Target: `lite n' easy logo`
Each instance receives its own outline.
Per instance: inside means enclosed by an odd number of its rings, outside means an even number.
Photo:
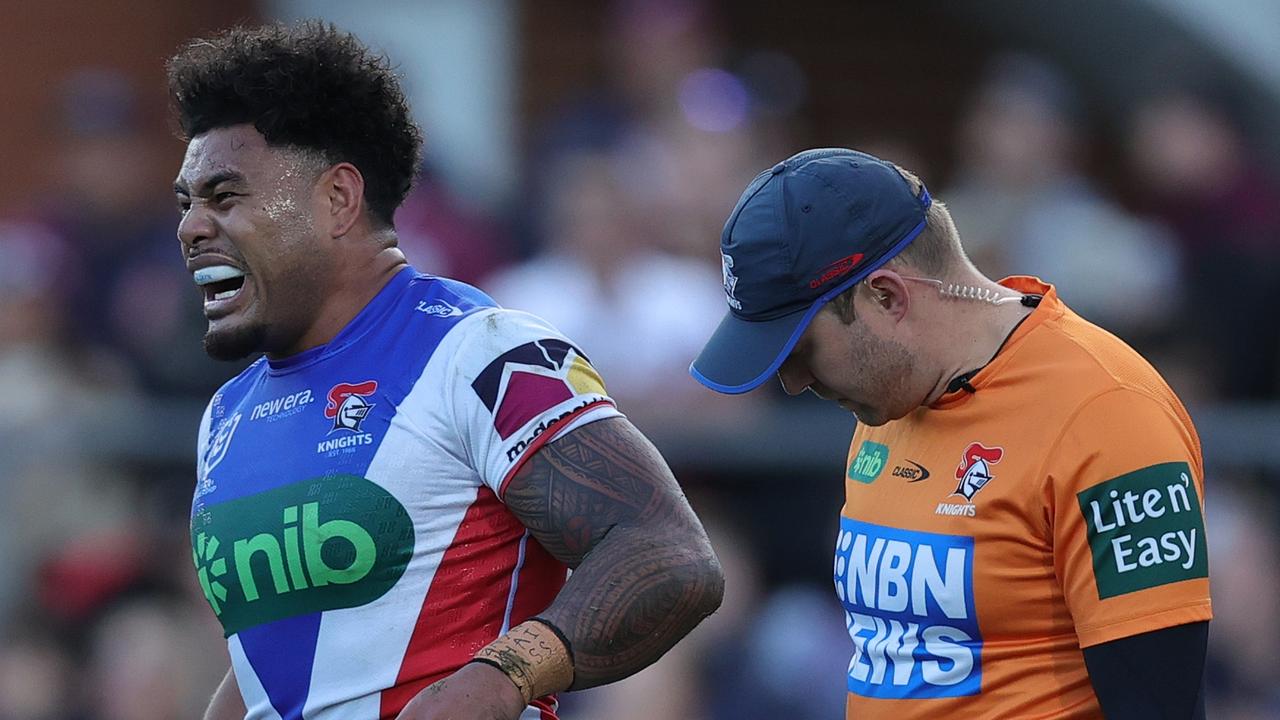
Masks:
[[[1153,465],[1103,482],[1076,494],[1086,525],[1099,597],[1103,599],[1182,580],[1207,577],[1207,554],[1201,508],[1189,466],[1184,461]]]
[[[842,518],[836,547],[834,575],[836,592],[845,610],[846,625],[855,647],[848,669],[847,688],[851,693],[874,698],[935,698],[977,695],[981,689],[983,640],[978,624],[972,584],[974,542],[973,537],[909,531]]]
[[[401,504],[382,488],[365,479],[347,475],[308,480],[201,509],[192,519],[193,558],[202,590],[228,636],[240,630],[295,615],[367,604],[386,593],[402,575],[412,554],[414,536],[412,522]]]
[[[850,479],[865,483],[872,483],[883,470],[889,455],[889,448],[885,445],[867,440],[862,443],[857,454],[849,465],[847,475]]]

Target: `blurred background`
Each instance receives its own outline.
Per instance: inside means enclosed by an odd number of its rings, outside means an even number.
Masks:
[[[229,0],[207,3],[0,0],[0,419],[0,720],[167,720],[198,717],[227,664],[226,644],[194,581],[187,530],[196,425],[209,394],[242,367],[205,358],[199,298],[179,259],[171,183],[183,152],[168,111],[162,64],[183,40],[240,22],[323,16],[356,33],[398,64],[428,142],[421,182],[395,219],[405,252],[419,269],[480,284],[503,303],[544,315],[586,350],[624,410],[662,448],[709,528],[730,580],[724,608],[653,668],[621,684],[564,698],[565,718],[820,719],[843,717],[844,675],[851,647],[828,578],[851,418],[811,398],[783,401],[777,389],[725,401],[692,382],[685,369],[724,311],[717,244],[723,220],[754,173],[806,146],[853,146],[911,168],[951,207],[967,247],[986,274],[1033,273],[1057,284],[1066,302],[1146,353],[1187,403],[1204,440],[1215,616],[1209,671],[1211,718],[1280,718],[1280,566],[1276,516],[1280,471],[1280,321],[1266,307],[1280,287],[1280,4],[1272,0],[1099,0],[878,3],[742,0],[383,0]]]

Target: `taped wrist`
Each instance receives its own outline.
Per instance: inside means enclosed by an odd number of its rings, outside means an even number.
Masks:
[[[491,665],[499,669],[510,678],[522,695],[527,704],[540,697],[567,689],[573,682],[573,658],[568,642],[559,629],[547,621],[534,618],[513,627],[507,633],[483,648],[474,656],[473,661]]]

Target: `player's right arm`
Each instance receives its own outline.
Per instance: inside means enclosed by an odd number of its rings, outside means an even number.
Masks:
[[[204,715],[202,720],[243,720],[247,711],[245,707],[233,672],[229,669],[226,675],[216,690]]]

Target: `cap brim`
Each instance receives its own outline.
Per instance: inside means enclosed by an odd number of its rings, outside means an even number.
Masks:
[[[741,394],[757,388],[777,372],[800,338],[821,303],[815,303],[810,307],[776,319],[765,321],[750,321],[739,318],[731,312],[727,314],[690,367],[690,373],[698,382],[715,391],[728,394]]]

